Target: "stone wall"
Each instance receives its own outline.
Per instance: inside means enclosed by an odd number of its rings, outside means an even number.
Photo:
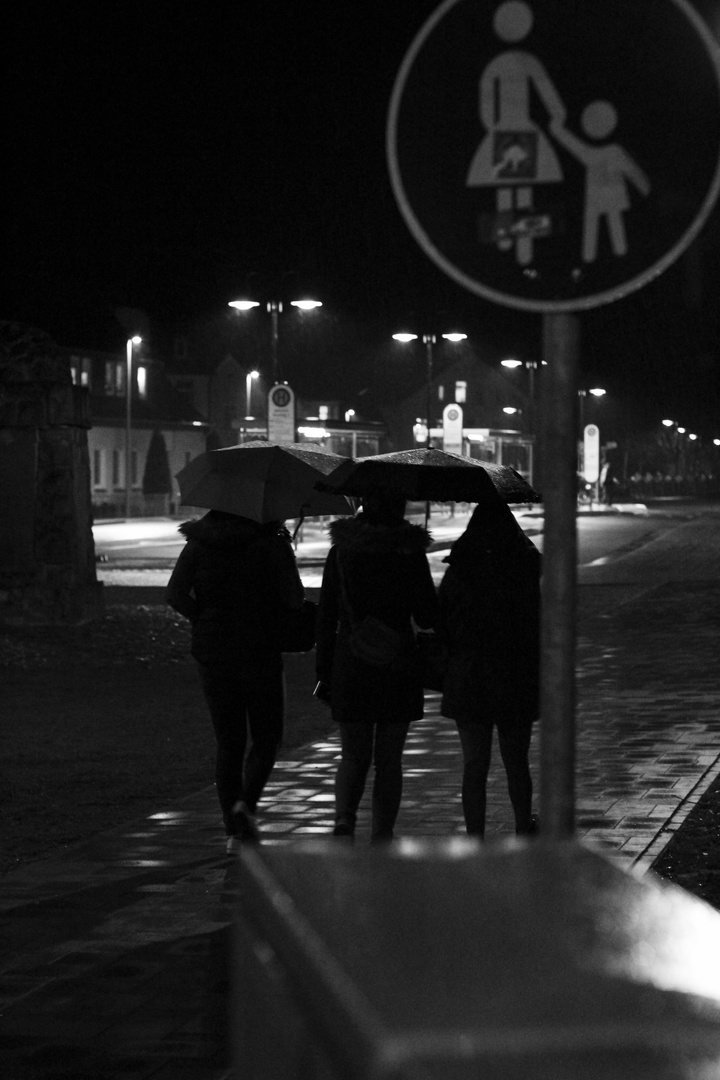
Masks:
[[[90,425],[86,391],[72,385],[69,364],[46,333],[11,322],[0,322],[0,624],[63,624],[83,622],[102,613],[102,585],[97,581],[92,527],[87,429]]]

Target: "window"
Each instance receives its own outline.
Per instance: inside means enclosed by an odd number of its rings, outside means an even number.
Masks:
[[[138,454],[137,450],[132,450],[130,457],[131,479],[131,486],[135,488],[138,484]]]
[[[105,451],[96,448],[93,453],[93,476],[92,481],[95,488],[105,488]]]
[[[109,396],[124,396],[125,392],[125,365],[121,362],[109,361],[105,363],[105,372],[104,393]]]
[[[141,399],[145,399],[147,395],[147,368],[144,366],[139,366],[136,373],[138,392]]]
[[[445,392],[444,391],[444,385],[440,384],[437,389],[439,401],[444,401]]]
[[[458,381],[455,385],[455,403],[462,404],[466,402],[467,390],[467,381]]]
[[[74,385],[83,386],[89,388],[91,384],[91,361],[89,358],[72,355],[70,358],[70,363],[72,379]]]
[[[121,482],[120,478],[121,474],[120,465],[120,451],[115,448],[112,452],[112,483],[114,488],[118,488]]]

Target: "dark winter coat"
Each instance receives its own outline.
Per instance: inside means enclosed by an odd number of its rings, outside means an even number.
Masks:
[[[283,609],[298,609],[302,604],[304,593],[289,535],[278,523],[262,525],[238,516],[211,511],[200,519],[182,524],[178,530],[188,539],[168,583],[166,598],[170,605],[192,623],[192,654],[199,663],[234,673],[251,673],[268,662],[282,663],[278,639],[278,622]]]
[[[541,555],[514,521],[502,542],[494,542],[486,536],[462,534],[448,559],[449,566],[439,588],[440,614],[439,629],[450,649],[441,707],[442,714],[463,723],[487,723],[509,728],[531,724],[538,716],[539,690],[540,580]]]
[[[336,520],[330,528],[333,543],[325,565],[318,615],[317,677],[329,685],[333,718],[339,722],[408,722],[423,717],[423,690],[410,618],[424,628],[432,627],[437,617],[437,595],[425,554],[431,538],[424,528],[404,521],[396,525],[369,524],[363,513],[354,518]],[[373,667],[359,660],[349,651],[350,617],[343,599],[339,575],[339,564],[342,568],[348,598],[356,621],[368,614],[374,615],[392,628],[405,634],[405,645],[399,657],[386,667]]]

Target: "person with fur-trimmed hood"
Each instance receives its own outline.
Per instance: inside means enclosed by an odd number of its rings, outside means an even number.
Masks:
[[[196,660],[216,739],[216,787],[226,831],[228,853],[234,852],[242,841],[259,839],[254,813],[277,756],[283,735],[284,701],[283,661],[279,641],[279,621],[283,610],[302,608],[304,593],[288,531],[279,521],[261,524],[234,514],[211,510],[201,518],[181,524],[179,530],[187,539],[165,591],[167,603],[192,623],[191,653]],[[251,742],[249,753],[245,756],[249,726]]]
[[[439,607],[426,553],[431,538],[424,528],[404,520],[406,499],[392,493],[379,491],[362,499],[362,510],[353,518],[336,520],[330,527],[332,544],[324,569],[318,614],[317,637],[317,677],[325,686],[333,717],[340,729],[341,757],[335,780],[335,836],[352,838],[369,768],[374,761],[375,771],[372,801],[371,842],[391,841],[402,794],[402,753],[410,722],[422,718],[424,701],[421,672],[411,620],[424,629],[433,627]],[[366,616],[373,616],[391,631],[392,646],[379,664],[354,655],[353,632]]]

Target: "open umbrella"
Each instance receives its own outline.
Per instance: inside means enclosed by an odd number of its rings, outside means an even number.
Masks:
[[[231,447],[205,452],[194,459],[177,474],[182,503],[188,506],[219,510],[239,515],[261,523],[310,515],[340,515],[353,513],[353,506],[342,494],[319,492],[313,485],[348,459],[316,450],[304,444],[276,444],[258,440]]]
[[[539,502],[542,498],[523,477],[512,467],[479,462],[471,458],[457,455],[433,448],[422,448],[346,460],[319,484],[320,490],[331,491],[350,496],[360,496],[379,488],[389,488],[411,500],[481,502],[495,500],[499,495],[505,503],[526,503]]]

